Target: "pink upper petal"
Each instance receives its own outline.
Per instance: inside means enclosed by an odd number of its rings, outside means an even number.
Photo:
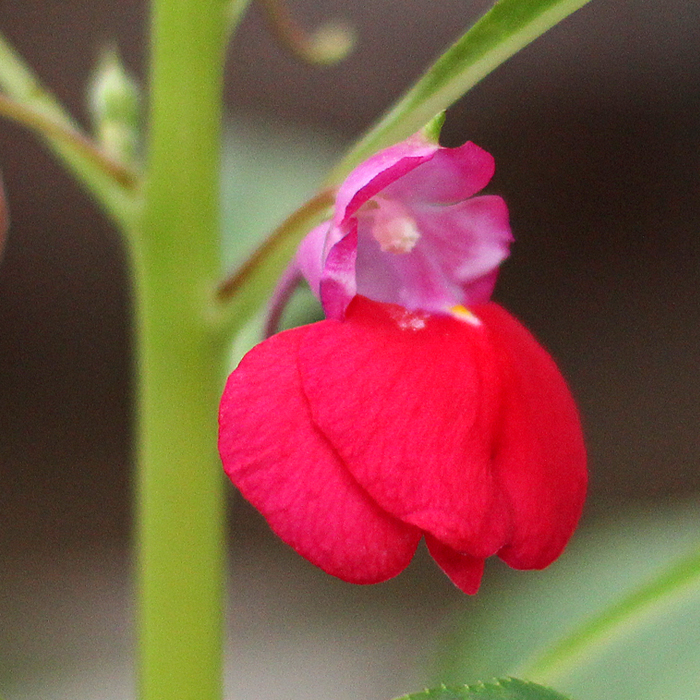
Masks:
[[[493,289],[498,266],[507,255],[511,238],[506,207],[502,199],[492,196],[469,199],[487,184],[494,172],[493,156],[469,141],[459,148],[441,148],[418,133],[401,143],[379,152],[356,168],[338,189],[332,222],[313,230],[301,245],[297,261],[302,272],[321,301],[328,318],[342,319],[350,300],[357,293],[376,301],[399,304],[410,310],[421,310],[439,313],[452,306],[486,302]]]
[[[326,240],[330,226],[330,222],[326,221],[310,231],[302,241],[297,251],[295,259],[296,265],[301,273],[307,281],[313,293],[320,299],[320,284],[325,262],[325,250]]]
[[[474,310],[509,356],[512,369],[509,392],[504,398],[504,417],[498,449],[494,456],[495,469],[511,504],[514,520],[512,542],[498,555],[514,568],[544,568],[559,556],[578,523],[586,493],[587,473],[585,448],[577,409],[563,378],[551,357],[522,325],[503,309],[492,303]]]
[[[422,164],[395,181],[385,191],[386,196],[398,199],[406,203],[421,202],[437,204],[452,204],[469,198],[484,188],[493,177],[495,164],[493,156],[472,142],[467,142],[458,148],[442,148],[428,161]]]
[[[322,276],[320,281],[319,296],[322,303],[326,317],[330,319],[342,319],[348,305],[357,292],[356,266],[357,248],[357,222],[353,219],[345,226],[347,233],[337,244],[330,249],[326,257]]]
[[[493,287],[498,266],[507,257],[512,240],[506,205],[499,196],[481,196],[450,206],[420,206],[411,211],[417,223],[421,238],[410,253],[399,255],[383,251],[372,235],[368,224],[361,221],[356,263],[357,293],[377,301],[399,304],[410,310],[422,310],[441,313],[455,305],[468,305],[487,302]]]
[[[362,204],[392,183],[431,158],[439,151],[439,146],[426,140],[418,133],[411,138],[380,151],[355,168],[341,185],[338,191],[333,222],[336,226],[355,213]]]
[[[278,334],[254,348],[230,376],[221,402],[219,447],[225,471],[244,496],[264,515],[272,529],[298,552],[325,571],[350,582],[373,583],[392,577],[405,568],[411,559],[422,534],[415,528],[400,522],[380,509],[356,483],[328,442],[313,426],[306,401],[301,390],[297,365],[297,352],[309,329],[332,338],[337,323],[328,321]]]
[[[312,326],[304,336],[299,349],[299,365],[303,390],[308,399],[313,421],[325,435],[356,480],[382,508],[404,522],[420,528],[454,549],[481,558],[494,554],[508,541],[511,529],[510,512],[491,467],[491,452],[499,422],[503,360],[488,344],[483,328],[445,316],[412,315],[399,307],[379,304],[357,296],[348,308],[346,320],[331,326]]]

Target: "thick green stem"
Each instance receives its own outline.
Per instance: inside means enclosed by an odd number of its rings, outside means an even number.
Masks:
[[[215,700],[222,695],[223,581],[223,482],[216,452],[216,408],[222,385],[226,348],[210,324],[210,291],[220,271],[219,224],[219,161],[223,57],[226,27],[226,0],[154,0],[152,12],[152,49],[149,151],[144,192],[144,206],[133,249],[138,369],[138,626],[140,650],[139,682],[141,700]]]

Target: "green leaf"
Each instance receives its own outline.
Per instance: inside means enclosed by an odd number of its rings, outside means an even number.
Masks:
[[[359,163],[377,151],[406,138],[420,129],[437,114],[450,106],[483,78],[518,51],[586,3],[590,0],[500,0],[469,30],[438,59],[421,78],[351,150],[330,175],[328,184],[337,184]]]
[[[578,533],[561,559],[542,572],[516,572],[501,567],[491,570],[477,599],[468,603],[466,615],[446,644],[433,677],[450,682],[511,673],[555,686],[581,700],[650,700],[700,697],[700,646],[697,639],[700,626],[700,555],[697,550],[697,527],[700,504],[690,503],[672,510],[659,508],[656,512],[625,512]]]
[[[406,696],[398,700],[568,700],[565,696],[553,690],[530,682],[512,678],[505,678],[485,683],[480,683],[461,686],[442,686]]]

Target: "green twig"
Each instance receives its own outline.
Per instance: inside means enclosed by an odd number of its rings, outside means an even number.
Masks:
[[[215,323],[225,335],[235,334],[252,316],[260,306],[262,300],[269,296],[276,280],[280,277],[303,237],[313,225],[330,216],[330,208],[335,198],[335,189],[328,188],[323,190],[290,216],[279,226],[238,270],[217,285],[215,296],[216,303],[212,316]]]
[[[12,120],[36,132],[42,137],[63,145],[65,149],[71,151],[104,172],[105,175],[127,190],[134,190],[138,183],[138,177],[135,171],[128,167],[113,160],[98,148],[95,143],[70,125],[62,121],[55,121],[54,118],[27,105],[22,104],[0,93],[0,115]]]
[[[81,130],[77,124],[51,93],[42,86],[34,74],[0,34],[0,86],[5,94],[2,98],[0,113],[31,128],[40,135],[61,160],[123,230],[132,231],[140,202],[135,175],[107,158]]]

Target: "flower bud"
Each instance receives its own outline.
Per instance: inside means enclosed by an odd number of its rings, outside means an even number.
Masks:
[[[140,95],[137,83],[125,70],[115,49],[107,49],[103,53],[95,70],[88,93],[88,104],[93,122],[96,139],[106,153],[122,163],[131,164],[136,160],[140,138]]]

